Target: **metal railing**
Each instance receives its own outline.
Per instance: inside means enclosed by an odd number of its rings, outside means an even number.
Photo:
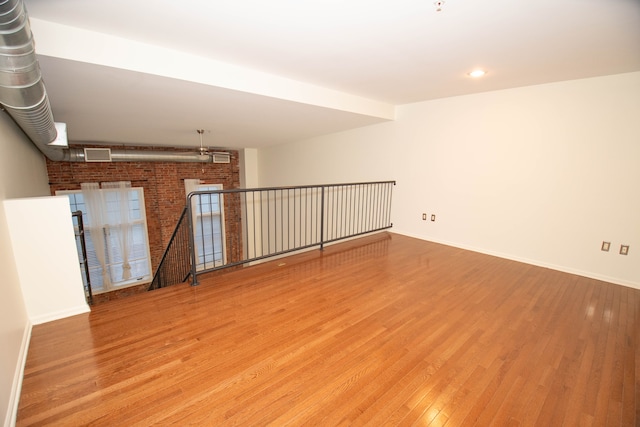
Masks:
[[[187,203],[163,257],[157,269],[149,290],[185,282],[191,274],[192,285],[197,285],[198,274],[241,265],[314,247],[323,248],[325,244],[373,232],[391,228],[391,211],[392,191],[395,181],[379,181],[358,183],[202,191],[192,192],[187,197]]]
[[[84,275],[83,282],[86,301],[91,305],[93,304],[93,297],[88,262],[86,243],[86,237],[84,227],[82,211],[76,211],[71,214],[74,222],[74,229],[81,271]]]
[[[191,262],[189,246],[190,241],[189,236],[189,222],[187,219],[187,210],[186,206],[183,210],[165,251],[160,261],[148,290],[152,290],[184,282],[188,279],[191,272]]]
[[[392,191],[395,181],[372,182],[288,187],[276,187],[252,189],[236,189],[194,192],[188,195],[187,210],[192,232],[189,236],[193,250],[191,254],[191,270],[192,284],[197,285],[197,274],[235,266],[318,246],[322,249],[325,244],[392,227],[391,218]],[[224,231],[225,224],[240,221],[238,229],[241,239],[231,239]],[[225,212],[236,213],[236,218],[225,218]]]

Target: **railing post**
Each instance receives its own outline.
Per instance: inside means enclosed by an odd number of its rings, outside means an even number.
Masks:
[[[86,289],[88,293],[88,301],[91,306],[93,303],[93,299],[91,283],[88,261],[86,243],[86,237],[83,220],[83,212],[79,210],[71,214],[77,218],[78,228],[78,236],[80,240],[81,246],[82,259],[81,262],[83,266],[85,274],[85,279],[87,284]]]
[[[322,251],[324,248],[324,216],[325,188],[323,185],[321,188],[321,193],[320,214],[320,220],[321,224],[320,235],[320,250]]]
[[[192,286],[196,286],[199,284],[197,280],[197,271],[196,255],[194,237],[194,229],[192,208],[192,198],[195,194],[190,193],[187,198],[187,210],[189,229],[189,249],[191,257],[191,266]]]

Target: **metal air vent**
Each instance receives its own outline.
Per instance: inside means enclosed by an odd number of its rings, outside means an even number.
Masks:
[[[111,155],[111,150],[108,148],[84,148],[84,158],[85,162],[112,162]]]
[[[212,153],[212,162],[215,163],[230,163],[230,155],[229,153],[219,152],[216,152]]]

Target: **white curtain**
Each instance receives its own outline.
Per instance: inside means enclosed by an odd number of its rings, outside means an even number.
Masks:
[[[127,280],[131,278],[130,251],[132,244],[132,225],[129,216],[130,207],[129,198],[131,183],[123,180],[118,182],[102,182],[102,189],[107,192],[104,198],[106,205],[106,218],[110,229],[120,231],[112,234],[116,236],[115,240],[117,241],[119,250],[122,260],[122,280]]]
[[[82,183],[81,188],[87,212],[88,222],[86,226],[88,230],[92,240],[96,256],[102,271],[102,281],[105,288],[110,287],[110,281],[106,265],[106,258],[104,229],[106,224],[104,216],[104,212],[103,208],[104,204],[103,195],[98,183]]]

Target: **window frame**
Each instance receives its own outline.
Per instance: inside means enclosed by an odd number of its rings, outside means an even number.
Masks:
[[[119,290],[139,285],[143,285],[151,283],[154,274],[151,261],[150,245],[143,187],[130,187],[128,191],[135,191],[137,194],[138,202],[137,207],[141,218],[132,220],[129,224],[136,225],[141,225],[142,233],[145,245],[145,257],[137,258],[129,263],[146,260],[148,273],[143,276],[138,276],[122,281],[113,281],[112,267],[121,263],[107,262],[106,267],[110,283],[102,283],[101,288],[96,288],[92,281],[92,293],[95,295]],[[70,195],[82,194],[82,190],[57,190],[54,194],[62,196],[67,196],[71,212],[73,212],[73,206],[78,204],[76,200],[71,200]],[[109,260],[114,258],[112,249],[109,244],[108,236],[105,242],[106,246],[105,251]],[[85,228],[87,223],[87,212],[86,209],[82,211]],[[106,227],[102,229],[109,237],[109,233],[113,232],[110,227]],[[90,273],[96,270],[95,264],[93,267],[86,265]],[[77,231],[75,223],[73,228]],[[97,270],[102,269],[98,265]],[[101,191],[110,191],[106,190],[101,189]],[[84,204],[84,198],[81,203]],[[85,280],[83,275],[83,281]]]
[[[195,218],[198,223],[201,219],[208,218],[219,217],[220,225],[221,254],[221,258],[218,262],[215,257],[215,251],[213,254],[213,260],[208,262],[204,254],[204,261],[200,264],[200,258],[203,257],[196,249],[196,259],[197,257],[196,271],[202,271],[225,265],[227,261],[226,237],[224,209],[224,194],[217,194],[219,211],[211,211],[204,213],[200,212],[199,204],[197,208]],[[197,184],[197,191],[211,191],[222,190],[224,189],[223,184]],[[194,243],[196,240],[197,231],[196,229],[197,225],[194,223]]]

